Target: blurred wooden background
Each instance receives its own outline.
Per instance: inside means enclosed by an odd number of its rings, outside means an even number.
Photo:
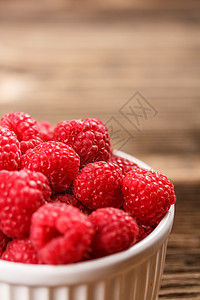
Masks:
[[[50,0],[32,1],[0,0],[0,100],[1,116],[8,111],[25,111],[38,120],[48,119],[54,124],[63,119],[98,117],[114,129],[113,144],[122,150],[140,158],[157,170],[169,176],[175,184],[178,197],[176,218],[174,228],[170,237],[166,265],[159,299],[200,299],[200,223],[199,219],[200,209],[200,1],[144,1],[113,0],[105,1],[56,1]],[[135,97],[131,98],[137,91],[145,98]],[[148,110],[144,113],[138,103],[143,104]]]

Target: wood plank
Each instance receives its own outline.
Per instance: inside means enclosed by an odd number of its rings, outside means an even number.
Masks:
[[[195,0],[190,0],[190,2],[177,0],[173,1],[168,1],[148,0],[150,1],[140,0],[131,1],[127,0],[99,0],[95,1],[87,0],[82,1],[64,0],[43,0],[39,2],[29,1],[23,0],[11,1],[1,0],[0,5],[1,11],[11,16],[21,16],[25,17],[30,16],[49,14],[53,13],[71,11],[69,12],[75,11],[87,13],[90,12],[103,12],[105,15],[105,12],[122,11],[128,11],[137,9],[145,11],[151,9],[158,10],[173,11],[177,9],[182,10],[199,8],[199,2]]]
[[[164,274],[162,278],[160,294],[159,299],[200,299],[200,257],[199,253],[200,243],[200,220],[199,216],[200,208],[200,184],[177,184],[176,187],[177,200],[176,207],[175,220],[172,232],[169,238],[167,254]]]

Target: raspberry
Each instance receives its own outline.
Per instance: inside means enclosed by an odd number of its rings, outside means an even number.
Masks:
[[[79,210],[83,213],[87,215],[89,215],[91,212],[88,208],[83,205],[82,204],[81,202],[76,199],[74,195],[68,194],[57,194],[53,196],[52,195],[52,200],[55,202],[61,202],[66,204],[71,205],[75,207],[79,208]]]
[[[0,233],[0,257],[1,255],[5,249],[7,245],[10,240],[1,230]]]
[[[31,241],[28,239],[23,239],[19,240],[14,240],[9,242],[6,249],[0,258],[7,261],[16,262],[28,264],[39,264],[40,262],[38,259],[37,255]]]
[[[21,155],[20,144],[16,137],[15,133],[6,128],[4,128],[0,126],[0,170],[15,170],[19,169],[20,165]]]
[[[52,140],[53,136],[53,131],[54,129],[51,124],[47,121],[41,121],[43,122],[39,122],[38,124],[40,131],[40,135],[43,141],[48,141]]]
[[[68,205],[71,205],[77,207],[78,202],[79,202],[75,197],[74,195],[68,194],[56,194],[52,196],[52,200],[55,202],[60,202],[64,203]]]
[[[20,147],[21,151],[23,154],[26,153],[27,150],[35,148],[36,146],[41,144],[42,142],[39,138],[37,139],[33,138],[35,139],[31,139],[27,141],[21,141],[20,143]]]
[[[56,202],[58,203],[49,203],[44,205],[33,214],[30,235],[31,239],[38,255],[42,262],[48,264],[67,264],[80,261],[88,252],[94,235],[94,230],[93,226],[86,216],[83,214],[76,208],[72,206]]]
[[[50,200],[50,196],[52,192],[49,186],[49,183],[47,178],[43,174],[39,172],[35,172],[27,170],[26,171],[29,176],[29,185],[36,188],[40,191],[41,191],[43,196],[45,200],[49,201]]]
[[[96,233],[94,237],[92,245],[93,255],[96,257],[100,257],[122,251],[130,247],[136,242],[136,238],[138,233],[138,228],[137,224],[133,218],[127,213],[122,210],[116,208],[110,207],[98,209],[92,213],[89,217],[89,219],[93,224],[96,230]]]
[[[81,159],[81,165],[85,165],[90,162],[101,161],[101,160],[106,161],[110,159],[112,151],[111,147],[110,140],[107,128],[101,121],[95,118],[90,119],[75,120],[67,121],[63,121],[57,124],[56,128],[54,130],[54,140],[62,142],[72,147],[79,155]]]
[[[121,207],[123,203],[123,196],[121,191],[122,181],[122,176],[120,168],[114,164],[107,162],[102,161],[100,162],[90,163],[82,169],[80,173],[76,175],[73,184],[73,191],[76,198],[80,201],[87,207],[94,210],[98,208],[111,206],[116,207]]]
[[[124,207],[125,210],[131,213],[132,216],[136,218],[141,225],[151,225],[158,224],[165,215],[169,209],[171,205],[175,203],[176,197],[174,193],[174,189],[173,185],[169,179],[165,176],[156,172],[137,168],[127,173],[123,181],[123,188],[122,190],[125,198]]]
[[[142,240],[150,234],[155,228],[154,226],[147,226],[138,224],[139,232],[137,238],[137,242],[141,241]]]
[[[22,152],[23,153],[24,153],[30,148],[32,148],[42,142],[41,138],[40,137],[40,133],[39,128],[36,121],[29,115],[22,112],[12,112],[14,113],[9,113],[4,115],[1,119],[0,122],[0,126],[5,127],[14,132],[16,135],[20,143],[20,148]]]
[[[43,175],[38,173],[34,173],[28,170],[12,171],[6,171],[2,170],[4,171],[0,171],[0,230],[9,237],[14,238],[23,238],[28,236],[29,232],[31,215],[35,211],[50,197],[51,191],[48,185],[47,178]]]
[[[23,156],[21,162],[22,168],[24,168],[43,173],[48,179],[51,187],[54,192],[61,192],[67,189],[68,186],[70,185],[76,174],[79,171],[80,159],[79,157],[72,148],[62,143],[53,141],[48,141],[50,142],[45,142],[39,145],[33,149],[28,150]]]
[[[113,156],[109,161],[113,163],[114,163],[119,166],[121,170],[123,175],[124,175],[131,170],[136,167],[137,167],[139,166],[135,163],[127,159],[123,158],[119,156]]]

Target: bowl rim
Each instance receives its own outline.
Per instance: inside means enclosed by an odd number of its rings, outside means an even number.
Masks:
[[[167,213],[157,226],[146,238],[124,251],[101,258],[95,259],[94,260],[65,265],[38,265],[18,263],[9,262],[9,261],[0,260],[0,282],[6,282],[18,284],[43,285],[53,286],[65,283],[70,284],[85,282],[98,279],[104,275],[106,271],[108,273],[118,272],[123,269],[123,267],[134,263],[136,265],[147,259],[157,250],[158,250],[167,238],[172,228],[174,215],[174,205],[172,205]],[[130,160],[138,164],[141,168],[152,169],[151,167],[133,156],[117,150],[114,154]]]

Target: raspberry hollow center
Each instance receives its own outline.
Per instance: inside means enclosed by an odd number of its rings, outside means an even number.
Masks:
[[[45,227],[44,230],[44,244],[46,244],[52,240],[53,239],[58,237],[62,237],[63,235],[54,227]]]

